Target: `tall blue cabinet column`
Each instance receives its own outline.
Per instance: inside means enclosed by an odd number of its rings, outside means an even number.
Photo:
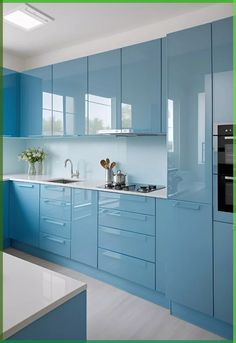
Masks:
[[[213,315],[212,226],[212,113],[211,36],[211,25],[207,24],[167,35],[167,86],[168,110],[168,199],[165,204],[167,220],[165,224],[167,228],[168,246],[166,254],[166,294],[172,302],[211,316]]]

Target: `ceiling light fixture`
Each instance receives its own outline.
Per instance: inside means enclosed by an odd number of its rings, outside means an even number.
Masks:
[[[30,5],[28,4],[24,4],[24,5],[17,8],[9,13],[5,14],[4,16],[4,20],[12,24],[22,28],[26,30],[31,30],[35,28],[39,27],[50,22],[54,20],[55,19],[51,17]]]

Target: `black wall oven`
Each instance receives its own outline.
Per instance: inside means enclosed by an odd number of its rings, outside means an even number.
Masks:
[[[234,140],[233,131],[233,125],[218,125],[218,148],[217,152],[218,160],[218,211],[229,212],[233,212],[233,179],[234,181],[233,172],[233,144]]]

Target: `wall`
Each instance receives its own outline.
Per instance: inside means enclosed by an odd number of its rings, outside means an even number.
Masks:
[[[18,161],[17,155],[27,147],[43,147],[48,154],[48,156],[44,164],[44,173],[57,177],[70,177],[70,167],[64,168],[64,162],[67,157],[73,161],[74,169],[79,168],[81,179],[93,180],[103,182],[104,178],[104,170],[100,165],[100,160],[109,157],[111,161],[116,161],[120,169],[128,175],[127,179],[129,183],[133,182],[155,184],[162,184],[166,185],[167,169],[166,136],[152,137],[120,137],[108,136],[106,137],[86,137],[53,139],[34,139],[29,140],[8,138],[3,138],[3,168],[4,174],[15,174],[27,172],[27,163],[23,161]]]

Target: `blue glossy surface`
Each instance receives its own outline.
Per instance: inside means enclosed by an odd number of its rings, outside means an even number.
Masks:
[[[87,325],[86,294],[86,290],[56,308],[50,312],[24,328],[8,339],[11,340],[32,340],[30,341],[39,340],[86,340],[87,334]]]
[[[161,39],[161,52],[162,50],[161,57],[161,67],[162,73],[161,71],[162,77],[161,91],[162,97],[162,112],[161,131],[163,133],[167,133],[167,107],[168,103],[167,94],[167,39],[166,37]]]
[[[87,103],[86,126],[86,134],[96,134],[98,130],[116,128],[120,128],[120,114],[121,92],[121,53],[120,49],[94,55],[88,57],[88,88]]]
[[[161,39],[151,41],[122,48],[122,128],[131,128],[138,131],[145,132],[150,132],[161,133]]]
[[[20,94],[20,74],[12,70],[3,67],[3,130],[2,134],[5,136],[10,136],[17,137],[19,134],[19,130],[20,110],[19,108],[20,104],[19,100]]]
[[[217,175],[213,175],[213,214],[214,220],[227,223],[233,223],[233,213],[228,212],[218,211],[218,177]]]
[[[70,240],[60,237],[52,235],[42,232],[40,232],[40,243],[39,245],[41,249],[46,250],[53,253],[69,258],[70,258],[70,254],[71,244]]]
[[[148,262],[135,258],[114,252],[107,250],[99,248],[98,251],[98,268],[102,270],[123,278],[151,289],[155,289],[155,264]]]
[[[87,58],[85,57],[64,62],[53,65],[53,135],[63,135],[67,136],[74,135],[80,135],[85,133],[85,97],[87,93]]]
[[[52,185],[43,185],[42,183],[41,188],[41,198],[58,200],[61,201],[67,202],[71,202],[71,188],[67,187],[58,186]]]
[[[58,236],[69,239],[71,238],[71,223],[67,221],[58,219],[56,219],[49,217],[45,217],[41,215],[40,220],[40,231],[45,233]]]
[[[212,23],[212,43],[213,55],[212,53],[213,61],[213,118],[214,124],[227,123],[233,123],[233,18],[231,17]]]
[[[207,203],[211,203],[212,199],[212,188],[211,184],[212,166],[212,86],[211,66],[211,25],[207,24],[167,35],[167,57],[168,79],[167,83],[168,99],[168,196],[176,199],[188,201]]]
[[[111,227],[107,227],[99,226],[98,235],[99,240],[98,241],[98,246],[101,248],[106,249],[130,256],[135,257],[151,262],[155,262],[155,237],[153,237],[128,231],[115,229]]]
[[[136,196],[124,194],[107,192],[99,192],[99,206],[104,208],[117,210],[124,211],[133,212],[143,214],[155,215],[155,200],[156,199],[143,196]]]
[[[39,246],[39,186],[40,185],[26,182],[11,182],[10,187],[10,222],[9,231],[10,237],[21,242],[34,246]]]
[[[52,66],[47,66],[38,68],[21,73],[20,82],[21,98],[20,96],[21,106],[21,111],[20,132],[21,136],[50,136],[53,134],[52,119],[53,119],[52,112]]]
[[[155,217],[138,213],[123,211],[119,211],[111,209],[103,208],[99,208],[99,225],[106,226],[129,231],[151,235],[155,235]]]
[[[40,215],[43,217],[48,217],[62,220],[69,221],[71,220],[71,203],[66,202],[64,201],[60,201],[52,199],[41,199],[40,202]]]
[[[9,183],[8,181],[4,181],[3,184],[3,247],[5,248],[9,247],[10,243],[9,238]]]
[[[212,209],[210,205],[178,201],[168,200],[165,204],[165,211],[166,217],[165,222],[166,234],[168,238],[166,257],[166,295],[172,300],[187,307],[211,316],[213,315],[213,272],[212,267],[213,263],[212,256]]]
[[[81,262],[93,267],[97,268],[97,192],[88,190],[78,189],[73,189],[72,225],[71,240],[71,259]]]
[[[232,325],[233,321],[233,225],[219,222],[214,222],[214,317],[218,319],[228,323]]]

